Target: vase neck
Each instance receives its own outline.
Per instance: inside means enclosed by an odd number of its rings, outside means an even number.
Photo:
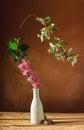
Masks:
[[[33,88],[33,96],[34,100],[35,98],[39,99],[39,89],[37,89]]]

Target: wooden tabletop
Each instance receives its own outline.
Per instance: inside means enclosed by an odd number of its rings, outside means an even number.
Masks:
[[[67,113],[46,113],[45,116],[46,114],[48,118],[53,120],[55,123],[52,125],[45,126],[43,125],[31,125],[30,122],[30,117],[29,113],[17,112],[0,112],[0,130],[84,130],[84,113],[73,113],[75,114]]]

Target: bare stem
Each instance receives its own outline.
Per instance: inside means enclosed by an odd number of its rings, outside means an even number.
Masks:
[[[33,16],[34,17],[38,18],[38,16],[34,14],[29,14],[31,15],[27,15],[22,22],[19,27],[20,30],[28,18]]]

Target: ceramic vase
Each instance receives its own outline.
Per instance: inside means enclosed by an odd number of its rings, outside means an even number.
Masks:
[[[30,109],[30,116],[31,124],[35,125],[40,124],[41,120],[45,119],[44,118],[43,110],[43,106],[39,96],[39,89],[37,89],[33,88],[33,98]]]

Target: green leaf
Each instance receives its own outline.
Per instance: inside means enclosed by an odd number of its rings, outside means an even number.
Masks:
[[[44,113],[44,119],[47,120],[47,117]]]
[[[46,119],[44,119],[40,121],[40,124],[43,124],[45,120]]]
[[[54,23],[51,23],[49,27],[51,31],[58,31],[58,29],[55,25]]]
[[[50,53],[55,53],[56,51],[56,45],[52,44],[54,43],[52,42],[49,43],[50,47]]]
[[[65,55],[62,55],[61,57],[62,61],[65,61],[65,57],[66,59]]]
[[[19,43],[20,41],[21,43],[23,39],[21,38],[14,38],[14,42]]]
[[[45,39],[45,35],[41,35],[40,38],[42,43]]]
[[[8,52],[9,55],[12,56],[16,56],[16,51],[14,50],[9,49]]]
[[[28,55],[24,52],[22,51],[21,50],[18,54],[18,59],[22,59],[26,56]]]
[[[60,44],[63,46],[67,44],[67,42],[63,40],[62,40],[61,39]]]
[[[46,28],[42,28],[41,31],[41,36],[40,37],[42,43],[45,39],[50,39],[50,35],[48,33],[48,29]]]
[[[70,54],[72,52],[72,48],[69,48],[68,50],[68,54]]]
[[[73,59],[71,65],[72,63],[72,67],[77,63],[77,59],[78,55],[74,56],[73,55]]]
[[[55,58],[58,60],[63,60],[62,57],[62,55],[61,55],[57,53],[56,55],[55,53]]]
[[[45,32],[45,37],[46,39],[50,39],[50,34],[49,36],[48,31]]]
[[[44,25],[52,23],[51,22],[51,18],[50,17],[47,17],[43,18],[36,18],[36,20],[37,20],[43,24]]]
[[[30,46],[24,43],[22,43],[18,45],[18,50],[26,51],[29,47]]]
[[[50,48],[50,53],[55,53],[56,49],[54,48]]]
[[[36,20],[40,22],[44,21],[43,18],[36,18]]]
[[[17,50],[17,43],[13,41],[9,41],[8,44],[9,49],[13,50]]]
[[[18,58],[16,56],[13,60],[13,62],[17,62],[18,60]]]
[[[55,46],[53,42],[49,42],[50,47],[55,48],[56,48],[56,44]]]
[[[61,47],[67,44],[68,43],[62,40],[61,40],[55,44],[59,47]]]
[[[60,41],[60,39],[55,36],[54,35],[53,42],[55,42],[56,43]]]
[[[18,55],[14,57],[13,61],[16,62],[22,59],[26,56],[28,55],[24,52],[20,52],[17,54]]]
[[[51,22],[51,18],[50,17],[46,17],[44,18],[43,18],[46,24],[50,24]]]

